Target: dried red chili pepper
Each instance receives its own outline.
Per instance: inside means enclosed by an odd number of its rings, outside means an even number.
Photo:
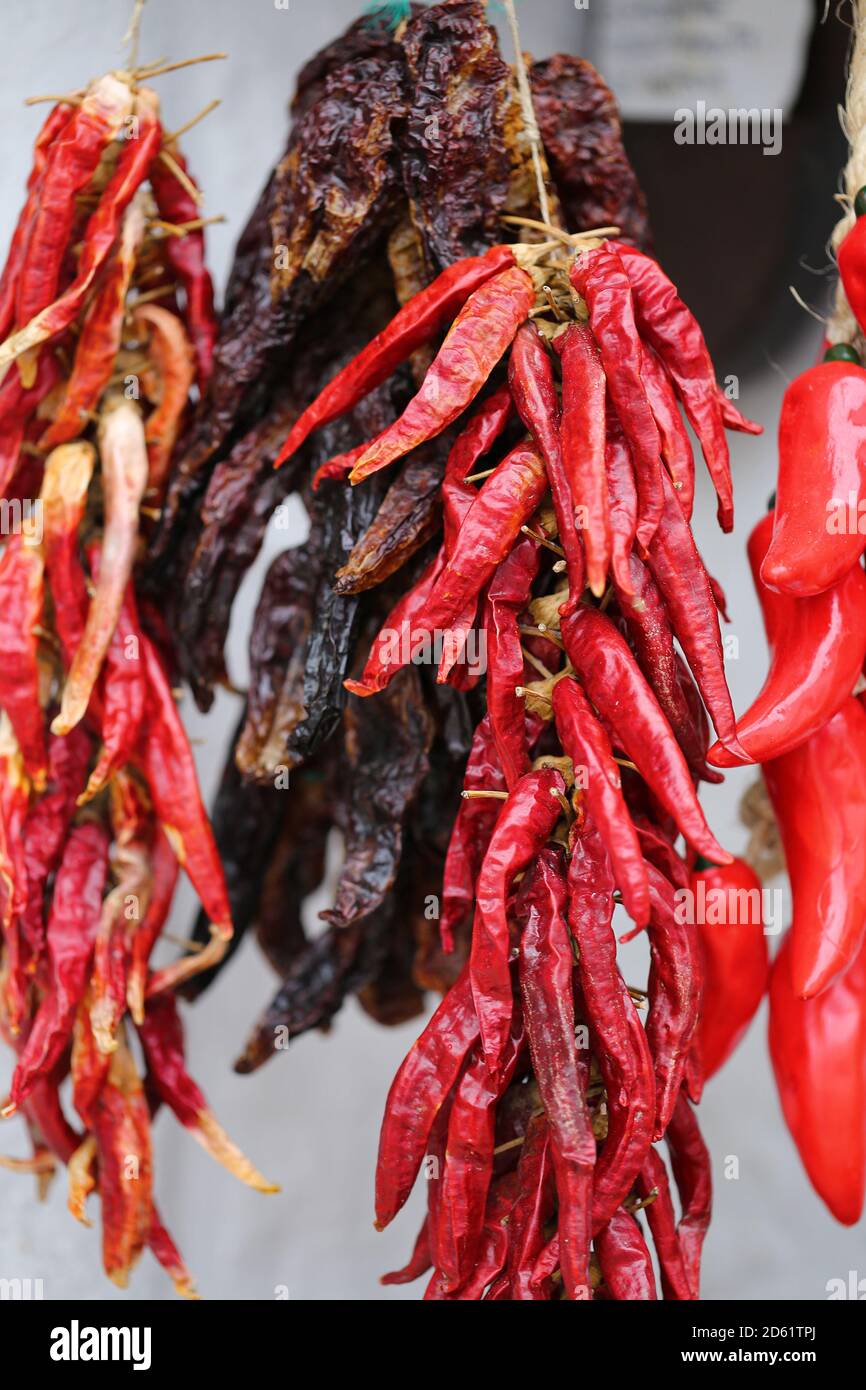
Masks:
[[[42,619],[44,566],[41,548],[20,531],[9,537],[0,560],[0,650],[3,654],[0,664],[0,705],[8,715],[20,747],[25,769],[38,792],[44,788],[47,775],[47,759],[43,711],[41,706],[38,655],[38,628]]]
[[[523,1045],[522,1020],[515,1020],[518,1032],[511,1037],[500,1075],[496,1081],[491,1078],[484,1055],[479,1046],[470,1058],[455,1090],[449,1113],[437,1226],[433,1251],[435,1264],[447,1290],[457,1289],[472,1275],[483,1231],[486,1203],[494,1168],[495,1110],[511,1081]]]
[[[474,902],[476,879],[502,804],[494,798],[468,798],[461,801],[450,837],[442,874],[442,900],[440,918],[440,938],[445,952],[453,952],[455,932],[470,913]],[[465,790],[505,790],[505,778],[499,763],[494,741],[490,718],[487,714],[475,730],[465,772],[463,786]]]
[[[614,249],[606,242],[598,247],[580,254],[571,266],[569,274],[575,289],[586,299],[593,333],[599,346],[608,388],[623,430],[631,448],[638,488],[639,510],[636,539],[639,546],[646,549],[655,533],[662,510],[660,437],[642,379],[642,354],[629,279]]]
[[[731,531],[733,523],[733,501],[728,448],[725,436],[722,400],[716,384],[712,363],[700,327],[677,293],[676,288],[654,260],[634,247],[623,244],[616,252],[624,266],[633,290],[638,322],[672,378],[687,416],[700,442],[705,461],[719,498],[718,515],[722,530]],[[751,422],[743,421],[738,427],[743,428]]]
[[[657,699],[685,756],[693,775],[712,782],[718,781],[720,774],[708,768],[706,762],[707,743],[696,723],[686,695],[665,603],[646,565],[633,552],[627,561],[631,595],[622,589],[619,577],[614,576],[614,586],[622,616],[639,664]]]
[[[186,1071],[182,1023],[173,996],[165,994],[148,1002],[143,1019],[138,1028],[147,1065],[148,1078],[160,1098],[214,1159],[242,1182],[261,1192],[275,1192],[280,1190],[265,1179],[230,1139],[210,1109],[202,1092]]]
[[[429,1217],[426,1214],[408,1262],[403,1268],[382,1275],[379,1282],[384,1286],[400,1285],[413,1282],[429,1270],[432,1266],[432,1257],[429,1233]]]
[[[107,267],[101,283],[85,313],[77,343],[71,372],[65,384],[64,394],[52,421],[40,442],[42,448],[53,448],[84,433],[116,367],[116,359],[121,343],[127,295],[145,232],[145,208],[140,193],[133,200],[125,214],[116,252]]]
[[[87,1012],[95,1046],[105,1057],[115,1049],[118,1029],[125,1011],[131,940],[138,922],[148,907],[152,884],[149,853],[153,829],[150,807],[145,795],[133,778],[118,773],[111,785],[110,808],[112,843],[109,856],[114,884],[103,900],[95,941],[93,961],[88,988]]]
[[[579,684],[573,678],[565,677],[555,685],[553,692],[553,710],[557,731],[565,753],[572,759],[577,787],[585,798],[587,808],[606,846],[616,880],[628,913],[637,924],[646,925],[649,919],[650,905],[646,870],[637,835],[621,790],[621,779],[608,736],[596,718]]]
[[[575,514],[575,504],[567,471],[560,434],[560,408],[550,355],[533,323],[528,322],[517,331],[509,361],[509,384],[518,414],[534,439],[543,458],[552,495],[560,544],[565,554],[570,590],[569,603],[576,603],[583,591],[585,580],[585,560]]]
[[[52,905],[46,931],[49,986],[17,1063],[4,1113],[12,1113],[27,1097],[40,1077],[50,1071],[69,1041],[75,1009],[83,995],[99,917],[107,866],[108,841],[104,830],[93,821],[72,828],[66,843],[54,885]]]
[[[108,1277],[121,1288],[126,1287],[130,1273],[148,1242],[152,1228],[152,1156],[149,1109],[140,1078],[126,1043],[122,1040],[117,1050],[112,1054],[108,1078],[99,1095],[93,1118],[93,1131],[96,1139],[103,1228],[103,1264]]]
[[[454,544],[453,550],[431,592],[427,621],[432,630],[445,629],[464,612],[469,602],[477,597],[500,563],[508,556],[521,528],[536,510],[546,491],[547,480],[541,458],[532,444],[520,444],[507,454],[484,484],[465,516]]]
[[[513,1011],[512,985],[510,970],[510,934],[507,913],[507,897],[515,877],[525,870],[544,845],[561,812],[556,793],[564,793],[565,781],[557,769],[542,769],[525,775],[510,794],[499,816],[478,875],[470,963],[472,989],[484,1051],[491,1074],[495,1079],[500,1074]]]
[[[645,1209],[658,1258],[663,1298],[675,1301],[692,1301],[698,1298],[692,1287],[678,1235],[667,1170],[663,1160],[656,1149],[650,1147],[636,1182],[638,1193],[645,1201],[650,1198]]]
[[[681,416],[672,384],[665,368],[652,348],[645,345],[642,361],[642,379],[660,435],[662,456],[677,495],[677,501],[687,521],[691,519],[694,501],[695,481],[694,457],[689,437]]]
[[[727,685],[718,614],[711,583],[699,554],[689,525],[682,512],[669,479],[665,475],[662,480],[664,508],[655,537],[648,553],[647,562],[668,609],[672,628],[682,647],[722,744],[731,749],[737,749],[736,719]]]
[[[45,890],[50,876],[56,870],[78,796],[85,782],[91,751],[91,741],[82,728],[63,738],[51,736],[48,741],[48,781],[45,793],[29,809],[22,829],[23,857],[27,875],[26,903],[21,914],[21,931],[33,961],[39,960],[44,944],[44,910]],[[8,781],[10,776],[7,770],[3,777]]]
[[[866,494],[866,371],[852,362],[831,361],[818,364],[798,376],[785,390],[779,424],[779,462],[773,532],[760,572],[762,582],[771,589],[800,597],[813,596],[838,583],[859,559],[866,545],[866,538],[860,528],[860,501]]]
[[[560,428],[563,459],[574,506],[581,509],[583,517],[582,535],[586,557],[587,580],[593,595],[601,597],[605,588],[612,544],[605,462],[606,432],[606,377],[598,347],[588,326],[572,323],[553,341],[562,365],[562,414]]]
[[[397,421],[370,443],[352,471],[350,481],[356,483],[398,459],[420,444],[442,432],[477,396],[532,308],[535,295],[532,279],[523,269],[515,265],[493,276],[471,294],[452,325],[418,392]]]
[[[152,1205],[152,1217],[148,1240],[148,1246],[160,1264],[167,1272],[172,1281],[175,1292],[181,1297],[191,1300],[197,1300],[199,1296],[196,1291],[194,1281],[171,1237],[159,1218],[156,1207]]]
[[[161,219],[172,226],[185,228],[183,235],[168,234],[163,244],[166,262],[184,289],[183,316],[195,354],[199,392],[203,393],[212,371],[214,345],[217,334],[212,280],[204,261],[204,230],[199,227],[187,227],[200,219],[200,209],[190,189],[190,184],[195,187],[185,159],[175,142],[164,140],[163,150],[171,156],[172,165],[157,155],[149,168],[149,180]],[[184,177],[183,183],[177,172],[178,168]]]
[[[143,727],[141,744],[137,757],[145,773],[156,813],[178,859],[185,869],[222,945],[232,935],[231,915],[223,870],[201,799],[192,752],[175,704],[167,674],[153,644],[142,633],[141,652],[148,691],[147,715]],[[205,965],[213,964],[212,956],[208,956]],[[203,951],[198,958],[200,967]]]
[[[0,942],[4,948],[5,980],[0,988],[0,1002],[4,1005],[9,1031],[17,1036],[28,1013],[27,946],[22,920],[28,906],[29,878],[23,843],[23,827],[26,819],[30,790],[21,755],[8,715],[0,710]]]
[[[684,755],[624,639],[609,620],[597,610],[582,606],[563,619],[561,631],[566,650],[587,693],[612,734],[614,741],[635,764],[647,783],[693,847],[717,863],[729,863],[732,857],[717,844],[707,825],[695,793]]]
[[[376,1227],[381,1230],[387,1226],[407,1200],[421,1165],[433,1124],[462,1068],[466,1057],[479,1035],[467,965],[441,1003],[429,1023],[404,1060],[390,1088],[380,1138],[376,1177]]]
[[[679,1195],[682,1214],[677,1226],[677,1234],[687,1276],[695,1299],[700,1298],[700,1279],[702,1246],[710,1220],[712,1204],[712,1181],[709,1153],[700,1131],[695,1113],[685,1096],[681,1094],[672,1115],[666,1134],[672,1169]]]
[[[862,1121],[866,1105],[866,950],[861,950],[849,969],[820,995],[807,1000],[799,998],[791,976],[792,938],[788,933],[774,961],[770,981],[769,1047],[784,1116],[812,1185],[838,1221],[853,1226],[862,1214],[866,1184],[866,1130]]]
[[[91,444],[80,441],[58,447],[47,457],[40,495],[42,507],[43,541],[45,568],[54,605],[54,618],[65,666],[70,667],[83,638],[88,602],[85,578],[78,551],[78,531],[86,509],[88,491],[97,455]]]
[[[608,1133],[597,1160],[593,1188],[593,1234],[608,1223],[629,1192],[650,1145],[655,1115],[655,1096],[652,1060],[643,1028],[616,962],[616,940],[612,928],[614,882],[606,849],[589,817],[585,817],[582,828],[573,835],[568,876],[568,922],[579,952],[577,970],[593,1038],[594,1047],[607,1095]]]
[[[779,825],[791,886],[793,909],[789,970],[796,993],[806,998],[818,994],[847,969],[861,947],[866,927],[866,865],[859,847],[866,832],[866,785],[851,770],[866,767],[866,712],[858,700],[850,698],[823,728],[787,755],[764,764],[764,777]]]
[[[476,290],[493,278],[514,267],[514,251],[509,245],[494,246],[483,256],[466,258],[447,268],[427,287],[408,301],[386,327],[341,371],[303,412],[292,428],[274,466],[279,467],[291,457],[313,431],[346,413],[387,378],[420,347],[429,342],[462,310]]]
[[[164,307],[153,302],[134,307],[133,322],[147,339],[148,370],[144,378],[145,391],[158,401],[146,419],[145,428],[149,465],[148,490],[159,496],[162,491],[195,376],[193,352],[180,319]]]
[[[145,176],[160,139],[157,96],[146,87],[138,87],[135,98],[135,115],[138,121],[138,136],[127,140],[98,205],[88,222],[83,238],[75,278],[58,299],[42,308],[0,347],[0,369],[68,328],[79,312],[115,240],[123,214]]]
[[[574,956],[566,924],[566,884],[561,852],[545,848],[527,874],[520,890],[516,914],[523,925],[520,941],[520,989],[534,1072],[548,1120],[558,1205],[557,1223],[563,1279],[569,1299],[589,1297],[589,1251],[592,1222],[592,1185],[596,1156],[596,1145],[583,1084],[576,1059],[573,987]]]
[[[33,216],[28,231],[25,251],[17,286],[15,320],[18,329],[27,324],[55,298],[63,262],[71,236],[76,209],[76,199],[91,180],[108,145],[115,139],[132,110],[133,96],[129,86],[112,74],[106,74],[93,82],[48,149]]]
[[[648,988],[649,1009],[646,1024],[646,1035],[653,1058],[656,1100],[655,1142],[664,1135],[677,1101],[699,1019],[703,982],[700,952],[695,926],[684,920],[672,884],[653,864],[647,864],[651,904],[651,914],[649,927],[650,965]],[[623,939],[629,939],[637,933],[635,928]]]
[[[34,143],[33,160],[27,183],[27,198],[18,219],[0,281],[0,340],[4,339],[14,326],[16,295],[31,226],[39,204],[42,180],[51,148],[69,121],[74,109],[72,105],[61,102],[49,112]]]
[[[38,407],[60,379],[60,369],[54,353],[46,351],[41,355],[32,384],[25,387],[18,372],[8,372],[0,385],[0,496],[9,497],[10,484],[22,471],[21,449],[27,435],[29,426]]]
[[[658,1298],[652,1260],[642,1229],[636,1218],[625,1207],[620,1207],[613,1215],[607,1225],[596,1235],[594,1244],[605,1288],[612,1299],[619,1301],[650,1301]]]
[[[487,1294],[488,1301],[547,1301],[550,1292],[532,1281],[535,1265],[544,1245],[544,1227],[552,1212],[554,1204],[554,1186],[552,1150],[547,1119],[542,1115],[531,1118],[524,1141],[517,1170],[517,1192],[508,1220],[508,1259],[505,1271],[491,1286]]]
[[[138,924],[132,942],[127,974],[127,1004],[134,1022],[138,1025],[144,1019],[146,984],[149,958],[154,945],[161,932],[169,913],[179,872],[178,861],[165,834],[161,830],[156,837],[151,851],[150,864],[152,883],[150,899],[144,917]]]
[[[702,949],[704,988],[699,1034],[703,1068],[707,1077],[713,1075],[731,1054],[744,1034],[765,993],[769,977],[769,957],[762,915],[762,891],[760,881],[750,866],[740,859],[720,869],[699,857],[693,869],[690,884]]]
[[[100,692],[101,717],[100,728],[102,748],[78,804],[84,804],[100,791],[119,770],[133,757],[146,709],[146,689],[140,649],[140,628],[132,584],[128,586],[124,595],[117,623],[106,653]],[[91,551],[91,571],[98,577],[99,567],[95,553]]]
[[[823,727],[847,700],[856,683],[866,656],[866,576],[857,565],[836,585],[816,596],[800,599],[770,591],[761,581],[760,570],[772,536],[773,512],[762,518],[749,536],[748,551],[752,572],[761,607],[771,655],[770,669],[758,696],[737,722],[737,736],[749,761],[762,763],[788,753]],[[717,767],[731,767],[745,761],[717,743],[709,750],[708,760]]]
[[[490,583],[485,608],[485,629],[487,641],[486,695],[490,724],[497,756],[510,790],[529,769],[529,741],[526,722],[525,699],[515,692],[523,679],[525,664],[518,619],[529,601],[532,584],[538,572],[540,560],[538,543],[523,535],[515,544],[510,554],[498,567]]]
[[[631,452],[620,424],[613,410],[609,408],[607,412],[606,429],[605,462],[609,494],[609,511],[611,530],[611,571],[622,594],[632,597],[629,561],[635,539],[637,525],[638,503]]]

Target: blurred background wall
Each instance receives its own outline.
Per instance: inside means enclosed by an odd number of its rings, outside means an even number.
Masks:
[[[821,331],[787,294],[792,281],[810,303],[822,304],[829,273],[823,245],[836,214],[831,197],[843,155],[834,115],[843,90],[844,28],[834,17],[815,30],[812,0],[589,0],[519,0],[524,46],[539,57],[564,49],[594,59],[624,104],[628,144],[649,194],[659,256],[706,323],[720,376],[739,375],[742,407],[767,427],[763,440],[732,437],[738,527],[731,538],[718,533],[709,482],[700,469],[695,528],[708,565],[727,589],[738,651],[728,668],[735,705],[744,709],[762,682],[767,649],[744,555],[744,542],[774,485],[776,423],[784,384],[815,357]],[[255,1017],[273,993],[274,979],[249,939],[216,985],[186,1016],[190,1065],[227,1129],[283,1192],[263,1198],[236,1184],[165,1114],[155,1124],[158,1202],[207,1298],[270,1299],[283,1287],[292,1299],[416,1299],[423,1285],[382,1290],[377,1275],[404,1262],[420,1222],[421,1193],[383,1236],[372,1229],[372,1179],[381,1109],[393,1072],[421,1026],[417,1021],[390,1032],[377,1027],[350,1001],[328,1036],[305,1036],[251,1078],[234,1076],[231,1066]],[[357,16],[360,0],[203,0],[148,0],[140,56],[181,58],[219,49],[231,58],[158,79],[168,127],[178,127],[216,96],[223,105],[184,139],[191,166],[206,193],[206,211],[228,218],[209,233],[210,260],[222,288],[236,238],[285,139],[286,107],[299,65]],[[827,1281],[866,1268],[863,1227],[848,1231],[836,1226],[810,1190],[783,1125],[767,1060],[763,1009],[735,1058],[707,1090],[700,1117],[714,1160],[716,1202],[705,1262],[705,1297],[729,1300],[825,1298]],[[120,0],[3,0],[0,52],[0,245],[9,241],[42,111],[21,104],[30,94],[63,92],[124,61],[120,43],[132,5]],[[31,1180],[0,1171],[0,1276],[42,1278],[46,1298],[122,1298],[101,1273],[98,1228],[83,1230],[66,1214],[63,1181],[37,1206]],[[673,141],[673,111],[699,100],[711,105],[782,108],[787,119],[782,154],[772,159],[754,148],[684,148]],[[206,718],[184,701],[206,795],[215,789],[238,702],[223,692]],[[230,675],[243,687],[249,622],[265,567],[276,551],[301,536],[271,535],[237,602],[230,643]],[[753,776],[745,770],[706,792],[706,806],[717,835],[735,852],[746,846],[737,803]],[[132,1297],[162,1299],[174,1296],[160,1269],[145,1255],[131,1282]],[[25,1153],[24,1128],[13,1120],[0,1128],[0,1152]],[[183,937],[192,921],[192,897],[182,893],[169,930]],[[5,1050],[0,1057],[0,1088],[10,1071]],[[644,966],[635,944],[634,975]]]

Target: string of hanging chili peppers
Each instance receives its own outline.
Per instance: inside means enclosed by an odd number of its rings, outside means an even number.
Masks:
[[[155,1201],[151,1123],[161,1103],[231,1172],[260,1191],[274,1190],[231,1142],[186,1069],[183,1032],[173,993],[175,986],[220,958],[233,929],[224,876],[200,795],[191,751],[175,705],[172,655],[159,614],[138,591],[136,567],[144,537],[160,506],[171,451],[190,410],[192,382],[205,389],[216,335],[211,279],[205,267],[201,198],[174,137],[163,129],[153,80],[169,66],[107,74],[53,105],[36,140],[27,193],[0,281],[0,492],[34,514],[8,537],[0,557],[0,938],[0,1030],[17,1057],[3,1116],[24,1116],[34,1157],[2,1162],[46,1181],[58,1161],[68,1166],[70,1210],[83,1222],[89,1194],[101,1197],[103,1262],[109,1278],[123,1287],[143,1250],[149,1247],[184,1296],[196,1297],[192,1278],[160,1218]],[[159,969],[150,959],[165,925],[180,867],[185,868],[211,923],[211,945]],[[69,1118],[59,1090],[70,1076],[74,1119]],[[133,1057],[133,1031],[143,1049],[144,1072]]]
[[[703,968],[698,929],[680,918],[675,896],[696,853],[723,867],[732,861],[708,830],[694,788],[707,766],[703,700],[732,759],[743,756],[724,673],[716,588],[702,565],[690,528],[694,464],[680,409],[695,429],[717,492],[721,526],[732,527],[732,492],[725,427],[755,430],[719,392],[701,331],[658,262],[604,230],[569,234],[539,222],[542,243],[503,245],[452,266],[412,300],[298,417],[275,463],[286,464],[311,433],[349,410],[454,318],[413,399],[381,434],[320,466],[313,486],[357,486],[460,422],[442,486],[445,529],[440,555],[385,620],[360,678],[345,682],[354,696],[376,697],[400,672],[419,633],[445,633],[438,681],[460,682],[467,631],[479,621],[487,638],[487,713],[477,729],[470,763],[489,770],[486,786],[467,771],[466,806],[490,805],[484,820],[461,810],[451,836],[442,885],[442,945],[452,949],[452,923],[473,909],[470,959],[399,1071],[388,1097],[377,1168],[376,1217],[380,1229],[396,1217],[425,1162],[433,1165],[426,1218],[408,1267],[385,1278],[398,1283],[433,1269],[425,1297],[438,1300],[657,1297],[638,1210],[645,1209],[661,1268],[663,1297],[697,1298],[701,1242],[710,1215],[709,1159],[694,1118],[704,1076],[699,1030]],[[649,936],[651,959],[645,1027],[618,967],[612,915],[617,901]],[[739,999],[734,1020],[703,1024],[715,1068],[758,1001]],[[666,1140],[682,1208],[678,1223],[658,1142]],[[521,1116],[507,1140],[496,1142],[515,1111]],[[471,479],[487,452],[479,488]],[[691,670],[674,654],[678,640]]]
[[[866,309],[866,5],[857,0],[844,123],[851,147],[841,200],[846,210],[833,235],[840,278],[820,362],[797,377],[785,392],[780,419],[778,486],[768,512],[753,529],[747,548],[772,656],[766,682],[736,727],[747,761],[759,763],[778,825],[791,885],[793,920],[770,972],[769,1046],[784,1115],[812,1185],[840,1223],[854,1224],[862,1213],[866,1183],[866,870],[862,850],[866,825],[866,720],[862,693],[866,638],[866,579],[861,562],[866,542],[862,513],[866,487],[866,373],[862,365]],[[717,744],[707,756],[717,766],[732,766],[741,759]]]

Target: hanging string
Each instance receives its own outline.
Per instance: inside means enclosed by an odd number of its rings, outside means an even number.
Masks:
[[[837,198],[845,210],[833,233],[831,242],[833,249],[837,249],[855,221],[854,200],[859,189],[866,184],[866,0],[852,0],[852,38],[845,107],[840,109],[840,121],[849,146],[849,157],[843,175],[844,188]],[[834,311],[827,325],[827,336],[831,343],[849,343],[857,345],[861,335],[840,281],[837,286]]]
[[[548,225],[551,221],[551,212],[544,175],[541,138],[535,111],[524,54],[522,49],[514,0],[504,0],[505,8],[515,53],[515,66],[522,113],[527,136],[531,151],[542,221]]]

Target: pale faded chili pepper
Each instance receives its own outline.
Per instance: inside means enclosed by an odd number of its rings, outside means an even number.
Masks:
[[[189,392],[195,378],[195,369],[193,353],[180,319],[167,309],[154,303],[148,303],[133,309],[133,322],[146,338],[149,366],[143,382],[148,395],[157,402],[144,423],[149,462],[148,491],[159,497],[165,484],[173,450],[189,400]]]
[[[84,715],[118,620],[125,590],[132,572],[138,535],[139,509],[147,482],[148,463],[144,429],[137,404],[120,397],[113,397],[107,402],[100,420],[100,442],[105,518],[99,576],[89,608],[85,629],[64,686],[59,713],[52,722],[52,732],[67,734]]]

